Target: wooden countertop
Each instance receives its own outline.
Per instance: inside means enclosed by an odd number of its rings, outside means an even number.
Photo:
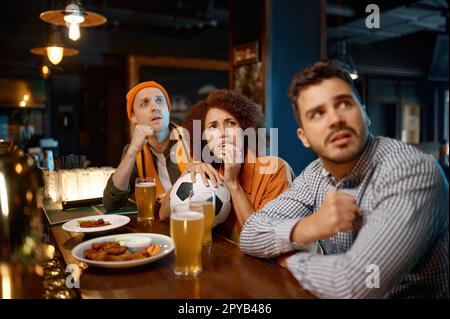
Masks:
[[[212,298],[315,298],[308,292],[304,291],[289,271],[268,261],[255,258],[242,253],[236,244],[218,235],[213,235],[213,244],[209,246],[203,246],[203,272],[196,278],[180,278],[173,274],[174,258],[173,253],[157,261],[137,268],[121,269],[109,269],[89,267],[82,271],[79,293],[82,298]],[[60,226],[53,226],[51,231],[57,247],[60,251],[66,264],[75,264],[86,267],[71,256],[71,250],[78,244],[85,240],[92,238],[79,234],[65,232]],[[155,221],[152,225],[144,223],[137,223],[133,215],[131,222],[125,226],[105,235],[125,233],[148,232],[169,235],[170,230],[169,222]]]

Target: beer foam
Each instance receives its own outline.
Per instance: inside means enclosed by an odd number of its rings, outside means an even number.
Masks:
[[[152,182],[142,182],[135,185],[137,187],[155,187],[156,185],[156,183]]]
[[[205,216],[201,213],[193,211],[189,211],[181,213],[176,213],[171,215],[171,219],[176,220],[184,221],[187,220],[194,220],[203,219],[204,217]]]

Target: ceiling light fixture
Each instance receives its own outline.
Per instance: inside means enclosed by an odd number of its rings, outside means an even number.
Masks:
[[[61,38],[61,34],[56,26],[52,26],[50,36],[46,46],[33,48],[29,51],[34,54],[43,56],[47,56],[50,62],[55,65],[59,64],[64,56],[71,56],[76,55],[80,52],[78,50],[71,48],[65,48]]]
[[[342,41],[337,43],[336,44],[335,50],[331,57],[329,58],[340,61],[343,65],[345,69],[349,74],[351,76],[352,80],[356,80],[359,76],[356,66],[353,61],[353,60],[351,56],[347,54],[346,49],[346,42]]]
[[[101,25],[107,22],[107,19],[103,16],[99,14],[83,10],[81,3],[81,1],[71,1],[65,8],[64,10],[52,10],[41,13],[40,16],[41,20],[42,20],[53,25],[62,26],[66,26],[68,29],[68,35],[71,40],[76,41],[80,38],[80,27],[92,27]]]

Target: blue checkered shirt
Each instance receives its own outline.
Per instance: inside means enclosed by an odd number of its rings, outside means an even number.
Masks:
[[[448,229],[449,219],[448,183],[434,158],[420,152],[412,146],[390,138],[369,136],[362,152],[350,173],[337,183],[330,173],[326,172],[320,158],[311,163],[294,182],[289,189],[250,217],[246,222],[241,233],[240,246],[243,252],[257,257],[270,258],[289,252],[296,251],[287,261],[287,267],[302,286],[320,298],[449,298],[449,258],[448,253],[449,233]],[[298,221],[319,209],[329,191],[340,191],[352,194],[362,211],[352,231],[338,233],[333,237],[318,241],[324,255],[308,252],[308,247],[290,241],[291,231]]]

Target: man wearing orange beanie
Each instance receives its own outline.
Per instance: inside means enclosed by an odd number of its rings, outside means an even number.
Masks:
[[[160,202],[172,185],[186,169],[189,162],[189,147],[184,136],[183,129],[170,122],[170,116],[171,106],[169,97],[164,87],[153,81],[139,83],[126,94],[128,117],[130,121],[132,135],[130,143],[124,147],[121,162],[114,173],[110,178],[104,190],[103,200],[104,206],[108,211],[118,209],[126,203],[129,196],[134,193],[134,184],[137,177],[149,177],[155,179],[156,185],[157,202]]]

